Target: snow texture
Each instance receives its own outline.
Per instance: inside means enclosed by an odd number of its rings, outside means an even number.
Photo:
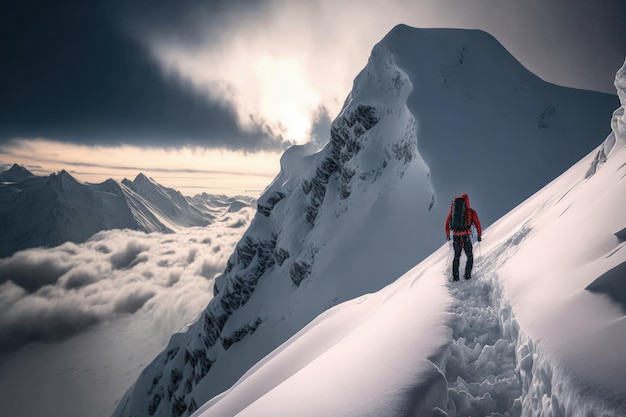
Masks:
[[[342,110],[332,124],[329,144],[313,155],[306,146],[293,146],[282,156],[280,173],[259,199],[257,213],[215,285],[213,301],[187,332],[174,335],[167,349],[151,363],[117,408],[114,416],[188,416],[206,401],[205,415],[329,415],[415,415],[426,415],[436,408],[438,415],[455,412],[447,399],[445,359],[450,329],[439,320],[449,315],[444,306],[455,302],[443,289],[442,252],[438,252],[397,285],[406,290],[390,289],[354,302],[362,307],[331,308],[342,302],[381,290],[434,251],[445,237],[443,223],[451,196],[468,191],[484,225],[489,225],[592,150],[608,132],[608,117],[618,104],[615,96],[549,85],[527,71],[492,37],[481,31],[418,29],[398,26],[374,48],[366,66],[356,78]],[[493,323],[500,307],[492,305],[489,334],[480,344],[495,342],[478,363],[457,371],[464,379],[495,355],[504,355],[505,380],[511,380],[511,347],[519,342],[513,337],[500,337]],[[524,407],[524,400],[514,401],[518,391],[513,380],[509,389],[493,394],[497,407]],[[461,382],[456,410],[466,409]],[[485,267],[485,278],[494,276],[496,261]],[[480,406],[469,400],[469,407],[494,407],[487,398]],[[484,284],[495,292],[499,285],[494,278]],[[476,308],[481,312],[488,308],[484,296]],[[393,303],[383,301],[401,294]],[[466,395],[477,396],[483,387]],[[282,350],[290,360],[280,360]],[[475,341],[466,339],[476,350]]]
[[[614,146],[603,166],[590,178],[584,174],[596,156],[594,151],[486,230],[483,242],[476,245],[477,262],[473,279],[454,283],[449,278],[450,248],[446,245],[383,290],[334,306],[256,364],[228,390],[199,407],[195,417],[272,415],[277,416],[502,416],[605,417],[626,415],[626,361],[622,360],[626,346],[623,295],[626,259],[623,209],[626,199],[626,145]],[[572,225],[576,225],[574,236],[563,235]]]
[[[449,297],[441,293],[443,270],[428,268],[423,277],[412,276],[407,304],[370,301],[380,316],[363,306],[366,316],[378,317],[379,327],[361,331],[338,310],[325,311],[342,302],[381,290],[435,250],[444,238],[443,225],[450,197],[468,191],[484,225],[489,225],[592,150],[608,132],[608,117],[618,104],[614,96],[559,87],[544,82],[526,70],[492,37],[481,31],[420,29],[398,26],[375,47],[366,66],[356,78],[342,110],[332,124],[329,143],[316,154],[305,146],[293,146],[281,157],[281,172],[258,200],[258,212],[215,285],[213,301],[187,332],[175,335],[166,350],[150,364],[116,410],[115,416],[187,416],[212,397],[210,404],[250,415],[335,415],[395,415],[436,408],[442,413],[449,412],[444,374],[445,326],[437,324]],[[302,335],[277,348],[322,313],[322,318],[338,331],[320,330],[323,339]],[[292,365],[268,360],[284,349],[288,357],[304,357]],[[511,345],[518,341],[507,339],[490,350],[510,356]],[[322,371],[343,384],[320,387]],[[496,403],[509,404],[517,388],[499,395]],[[387,356],[401,358],[387,373]],[[493,328],[481,344],[499,339]],[[283,377],[294,380],[300,390],[292,389]],[[301,409],[307,398],[321,400]],[[343,361],[349,369],[331,371]],[[373,376],[379,375],[384,384],[374,383]],[[410,310],[421,304],[425,313]],[[404,340],[411,341],[406,347],[395,346]],[[499,288],[496,283],[486,282],[487,288]],[[323,361],[324,367],[304,366]],[[294,340],[307,338],[306,347]],[[236,391],[215,397],[232,387]],[[349,354],[362,362],[346,360]],[[395,330],[386,334],[382,327]]]

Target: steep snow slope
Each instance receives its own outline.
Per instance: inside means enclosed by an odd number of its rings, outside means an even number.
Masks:
[[[383,40],[396,57],[396,64],[409,75],[414,87],[407,104],[417,120],[419,151],[431,170],[432,184],[443,207],[452,196],[467,192],[478,205],[482,223],[490,224],[563,172],[598,145],[597,138],[608,136],[610,115],[619,105],[617,98],[606,94],[561,87],[544,82],[525,68],[490,35],[481,31],[438,29],[416,29],[400,25]]]
[[[38,246],[52,247],[68,241],[77,243],[85,241],[98,231],[125,228],[149,232],[170,232],[184,227],[205,226],[219,215],[230,209],[231,203],[234,211],[253,202],[244,198],[228,200],[225,196],[212,196],[187,198],[175,190],[164,187],[141,174],[133,182],[125,180],[121,183],[111,179],[99,184],[89,184],[78,181],[65,171],[45,177],[35,176],[15,164],[11,169],[0,174],[0,178],[12,179],[0,185],[0,228],[4,231],[0,236],[0,257],[8,256],[19,250]],[[222,201],[222,207],[216,203]]]
[[[613,132],[601,146],[485,231],[485,244],[477,252],[476,277],[467,282],[452,283],[446,273],[449,267],[449,248],[444,247],[384,289],[331,308],[251,368],[236,384],[224,393],[211,399],[193,415],[197,417],[230,416],[396,416],[523,416],[614,417],[626,415],[626,361],[622,360],[626,344],[626,307],[624,275],[626,260],[623,207],[626,202],[626,122],[622,106],[612,117]],[[616,81],[623,104],[626,100],[626,63]],[[575,224],[575,236],[563,234]],[[604,164],[596,164],[598,154],[604,154]]]
[[[566,168],[591,149],[598,138],[606,135],[609,115],[618,103],[614,96],[565,89],[544,83],[524,70],[492,37],[478,31],[415,30],[400,26],[374,48],[368,64],[358,76],[342,110],[332,125],[329,145],[312,156],[305,145],[291,148],[282,156],[280,173],[259,200],[257,214],[215,286],[215,296],[201,317],[184,333],[174,335],[168,347],[145,371],[117,408],[115,416],[188,415],[201,403],[227,389],[252,366],[322,312],[341,302],[383,288],[439,246],[444,237],[443,222],[455,180],[443,175],[436,179],[431,170],[434,166],[441,172],[451,165],[449,155],[429,154],[428,166],[421,156],[421,143],[435,143],[440,133],[426,129],[427,123],[453,125],[459,120],[459,129],[477,123],[464,134],[457,130],[452,143],[462,148],[466,142],[473,144],[471,154],[480,178],[497,177],[508,183],[521,174],[492,162],[503,147],[482,146],[476,132],[483,132],[485,117],[477,118],[476,112],[489,115],[499,129],[522,130],[528,137],[513,136],[548,158],[552,166]],[[500,187],[474,201],[486,225],[556,176],[559,171],[539,169],[534,152],[520,152],[510,166],[533,171],[528,178],[543,178],[535,187]],[[414,107],[415,97],[424,93],[424,100],[439,100],[437,93],[425,87],[442,80],[418,69],[452,67],[464,42],[473,47],[466,54],[476,60],[449,89],[454,92],[448,103],[463,102],[450,109]],[[538,126],[547,96],[557,105],[567,130]],[[511,86],[522,75],[532,93],[523,97],[522,114],[511,103],[518,99]],[[601,107],[606,113],[589,111],[589,118],[579,117],[589,105]],[[596,131],[582,147],[578,131]],[[482,95],[480,100],[460,100],[467,91]],[[409,69],[408,61],[420,64]],[[530,123],[533,129],[516,126]],[[566,149],[573,146],[576,157]],[[412,44],[416,49],[401,49]],[[494,77],[500,70],[505,75]]]

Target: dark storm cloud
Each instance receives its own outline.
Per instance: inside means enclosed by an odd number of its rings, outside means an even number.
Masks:
[[[56,2],[36,1],[15,1],[3,6],[0,15],[0,90],[0,143],[12,137],[42,137],[74,143],[116,145],[121,143],[167,147],[176,147],[184,144],[244,150],[277,149],[283,146],[282,139],[259,120],[249,132],[241,129],[237,122],[237,115],[231,103],[213,100],[195,90],[189,81],[162,72],[147,50],[131,37],[127,29],[129,16],[139,16],[142,9],[146,11],[137,25],[156,25],[170,15],[172,24],[179,22],[193,9],[193,2],[140,2],[112,3],[73,1]]]

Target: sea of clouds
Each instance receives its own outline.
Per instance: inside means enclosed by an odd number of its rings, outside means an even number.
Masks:
[[[254,208],[244,208],[235,213],[230,213],[206,227],[189,228],[175,234],[147,233],[129,230],[116,230],[99,232],[83,244],[66,243],[54,248],[41,248],[25,250],[0,260],[0,353],[8,353],[34,341],[52,342],[61,341],[85,331],[95,325],[134,315],[150,321],[165,332],[175,331],[183,324],[193,320],[206,306],[212,297],[214,278],[222,272],[236,244],[254,216]]]

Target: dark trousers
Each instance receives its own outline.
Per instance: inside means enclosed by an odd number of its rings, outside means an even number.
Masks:
[[[470,278],[473,265],[473,257],[472,244],[471,240],[470,235],[461,235],[459,236],[454,236],[453,240],[454,258],[452,266],[453,277],[458,279],[459,275],[459,267],[461,252],[463,249],[467,257],[467,260],[464,274],[465,278]]]

